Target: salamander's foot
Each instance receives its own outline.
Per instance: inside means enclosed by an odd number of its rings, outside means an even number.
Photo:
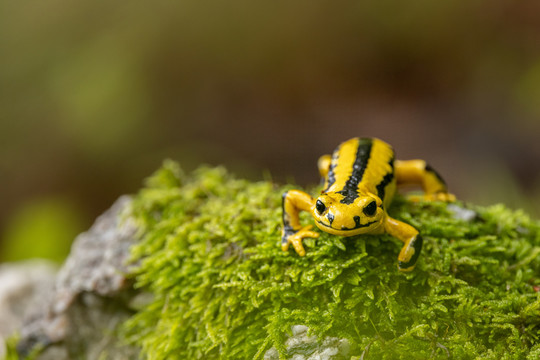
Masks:
[[[422,248],[423,242],[422,235],[418,234],[406,243],[400,252],[398,259],[398,269],[403,272],[408,272],[413,270],[420,254]]]
[[[450,202],[454,202],[456,199],[455,195],[445,192],[438,192],[436,193],[420,195],[413,195],[407,196],[408,200],[415,202],[424,201],[437,201]]]
[[[318,238],[319,236],[318,232],[310,231],[313,225],[308,225],[296,231],[293,230],[289,231],[285,231],[282,236],[282,250],[287,252],[291,243],[297,253],[297,254],[304,257],[306,253],[302,243],[303,238]]]

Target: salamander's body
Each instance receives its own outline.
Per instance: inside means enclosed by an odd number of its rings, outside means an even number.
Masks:
[[[386,211],[394,196],[397,184],[416,183],[423,187],[426,199],[449,201],[454,200],[454,196],[449,194],[442,178],[423,160],[398,161],[394,157],[394,151],[390,145],[378,139],[372,138],[353,138],[339,145],[332,155],[325,155],[320,158],[318,164],[320,173],[325,181],[321,195],[315,199],[303,192],[294,189],[283,194],[283,216],[282,249],[287,251],[291,243],[300,256],[306,255],[301,240],[306,237],[319,237],[318,233],[310,231],[311,226],[302,227],[299,221],[298,211],[309,211],[313,217],[318,228],[333,235],[348,236],[367,233],[372,234],[388,233],[401,240],[404,245],[398,257],[398,266],[401,271],[411,271],[414,267],[422,247],[422,238],[416,229],[411,226],[390,217]]]

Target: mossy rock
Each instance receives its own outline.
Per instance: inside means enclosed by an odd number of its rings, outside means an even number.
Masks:
[[[136,287],[153,293],[153,300],[136,313],[123,327],[126,340],[141,347],[144,356],[150,359],[242,359],[263,358],[270,348],[282,358],[292,357],[286,343],[294,326],[303,325],[322,342],[327,338],[346,339],[350,345],[349,356],[364,359],[539,359],[540,352],[540,224],[521,211],[512,211],[501,205],[481,207],[459,202],[451,205],[440,202],[410,202],[399,196],[389,210],[390,215],[419,229],[424,237],[424,249],[415,270],[407,274],[397,271],[397,258],[402,243],[387,235],[343,238],[321,232],[320,238],[305,241],[307,255],[301,258],[291,250],[285,253],[280,249],[281,193],[293,187],[235,179],[222,168],[202,168],[187,176],[172,161],[167,163],[147,181],[147,185],[135,198],[129,212],[140,224],[141,242],[133,248],[133,261],[139,264],[133,276]],[[311,223],[309,216],[304,216],[303,223]]]

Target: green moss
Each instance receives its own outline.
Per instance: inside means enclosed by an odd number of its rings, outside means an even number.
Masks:
[[[17,344],[19,341],[19,334],[14,334],[6,339],[5,343],[5,356],[0,359],[7,360],[17,360],[22,359],[17,352]],[[24,360],[33,360],[37,358],[42,350],[43,350],[41,346],[37,346],[28,356],[24,357]],[[0,343],[0,347],[4,345]]]
[[[222,168],[202,168],[187,177],[174,162],[166,162],[135,198],[131,211],[141,225],[141,241],[132,251],[139,265],[134,275],[136,286],[153,292],[154,300],[125,323],[125,337],[142,348],[148,359],[259,358],[273,345],[283,358],[287,356],[284,343],[294,324],[306,325],[319,337],[331,336],[346,338],[351,342],[353,355],[369,359],[419,359],[452,357],[456,359],[537,359],[540,353],[540,224],[520,211],[512,211],[500,205],[485,208],[457,203],[476,212],[476,217],[468,221],[457,219],[444,203],[410,202],[398,197],[390,210],[391,215],[418,228],[424,236],[425,245],[416,269],[410,275],[397,272],[397,257],[402,244],[388,235],[342,238],[323,233],[319,238],[305,241],[307,252],[305,258],[280,249],[281,194],[292,186],[280,187],[268,182],[250,182],[233,178]],[[313,223],[307,215],[303,222]]]

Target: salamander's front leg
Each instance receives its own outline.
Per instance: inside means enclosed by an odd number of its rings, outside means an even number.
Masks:
[[[413,227],[407,224],[392,218],[388,216],[385,222],[385,231],[389,234],[401,240],[404,244],[398,256],[398,270],[405,272],[412,271],[421,252],[423,240],[418,231]]]
[[[292,244],[297,253],[301,256],[305,256],[305,250],[302,244],[302,239],[308,237],[317,238],[319,234],[310,230],[312,226],[310,225],[303,227],[302,226],[299,221],[299,211],[311,211],[314,205],[314,201],[311,196],[301,191],[295,190],[291,190],[283,193],[283,200],[282,204],[283,216],[282,243],[282,251],[288,251],[289,245]]]
[[[405,161],[395,160],[395,174],[398,184],[420,184],[426,194],[422,197],[427,200],[455,201],[455,195],[448,193],[446,184],[440,175],[423,160],[411,160]]]

